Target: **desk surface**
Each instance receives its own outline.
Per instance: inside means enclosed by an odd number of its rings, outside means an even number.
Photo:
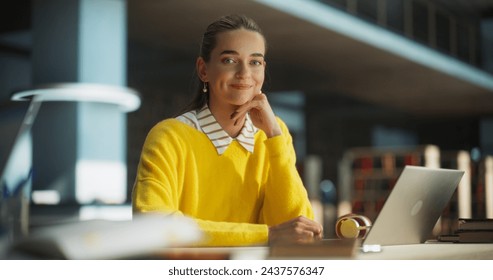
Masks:
[[[483,244],[460,244],[452,243],[430,242],[432,243],[404,245],[383,246],[381,252],[365,253],[358,251],[352,259],[361,260],[493,260],[493,243]],[[261,247],[223,247],[201,248],[174,248],[164,249],[161,253],[166,254],[174,255],[178,258],[181,256],[196,256],[198,259],[201,256],[224,256],[228,255],[229,259],[240,260],[260,260],[269,259],[269,247]],[[315,258],[318,259],[339,259],[329,257],[323,258]],[[301,258],[306,260],[306,257]]]
[[[236,247],[196,247],[164,248],[160,249],[153,255],[143,257],[163,259],[221,259],[244,260],[285,259],[334,259],[375,260],[493,260],[493,243],[462,244],[456,243],[435,242],[432,241],[422,244],[382,246],[381,252],[375,252],[363,253],[359,247],[355,246],[352,255],[338,256],[331,253],[331,247],[327,247],[327,254],[320,256],[313,256],[309,253],[302,256],[290,255],[290,257],[282,257],[272,258],[269,253],[270,248],[266,246]],[[0,250],[0,259],[29,259],[29,255],[3,255],[4,250]],[[0,238],[0,249],[6,248],[4,242]]]
[[[468,244],[446,243],[435,242],[432,243],[404,245],[384,246],[382,247],[382,251],[378,253],[359,253],[356,258],[364,260],[434,260],[432,259],[440,260],[493,260],[493,244]]]

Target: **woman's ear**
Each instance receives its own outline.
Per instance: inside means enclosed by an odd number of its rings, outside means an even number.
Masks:
[[[198,57],[196,61],[196,71],[197,69],[198,76],[202,82],[208,82],[207,75],[207,66],[203,58],[202,57]]]

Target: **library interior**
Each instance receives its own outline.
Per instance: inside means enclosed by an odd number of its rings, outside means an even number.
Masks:
[[[126,251],[119,251],[112,245],[92,250],[72,241],[63,252],[48,250],[43,238],[29,238],[31,233],[49,227],[76,225],[67,231],[45,233],[63,241],[85,221],[102,233],[112,232],[114,221],[123,230],[122,239],[140,233],[128,222],[132,220],[131,197],[143,144],[150,129],[161,120],[176,116],[193,96],[195,63],[202,34],[208,24],[223,15],[246,14],[261,26],[268,43],[266,76],[263,88],[274,111],[289,127],[296,153],[296,166],[306,188],[317,221],[325,227],[324,236],[334,249],[321,253],[320,248],[252,248],[241,251],[227,248],[199,252],[202,257],[240,258],[313,257],[371,259],[401,258],[436,259],[463,258],[493,259],[493,227],[485,225],[485,241],[439,249],[435,243],[404,253],[398,248],[387,248],[386,255],[354,253],[359,241],[338,240],[336,225],[342,215],[354,213],[375,221],[405,166],[462,170],[464,174],[429,235],[430,240],[443,237],[467,238],[456,233],[469,230],[463,224],[474,220],[489,221],[493,216],[493,0],[243,0],[239,1],[151,0],[17,0],[0,3],[0,167],[1,177],[0,258],[25,258],[27,254],[8,251],[11,241],[26,240],[19,248],[51,251],[53,258],[117,258],[149,253],[149,244],[130,243]],[[197,239],[195,225],[188,220],[177,220],[156,230],[170,237],[167,244],[155,236],[147,237],[163,247],[155,258],[188,258],[196,255],[191,247],[178,249],[169,241],[179,235],[185,246]],[[9,192],[6,165],[16,150],[13,145],[22,140],[28,154],[13,168],[27,176],[24,189]],[[27,115],[35,106],[34,122],[26,125]],[[151,227],[153,219],[139,221],[141,227]],[[187,234],[168,230],[178,226],[189,230]],[[29,131],[29,139],[19,140],[22,129]],[[95,223],[108,220],[112,225]]]

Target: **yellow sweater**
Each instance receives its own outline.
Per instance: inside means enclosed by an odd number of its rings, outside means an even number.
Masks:
[[[313,218],[313,213],[304,187],[295,166],[295,154],[290,134],[285,124],[278,118],[283,134],[269,139],[261,129],[255,135],[255,145],[253,154],[247,151],[235,140],[222,155],[218,155],[214,146],[204,133],[176,119],[166,119],[152,128],[147,137],[142,152],[132,196],[133,209],[135,213],[152,212],[169,212],[182,214],[194,218],[206,235],[206,239],[202,245],[209,246],[238,246],[264,244],[268,241],[268,225],[276,225],[301,215]]]

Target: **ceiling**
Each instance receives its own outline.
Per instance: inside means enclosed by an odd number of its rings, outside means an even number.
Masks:
[[[364,101],[420,115],[438,115],[471,116],[493,114],[493,90],[484,88],[467,81],[430,68],[328,29],[317,25],[292,15],[250,0],[239,1],[219,0],[200,1],[188,0],[128,0],[128,28],[130,40],[154,49],[160,49],[164,52],[176,52],[183,56],[195,57],[198,52],[199,41],[207,24],[222,15],[233,13],[247,14],[256,20],[263,29],[268,41],[269,47],[267,57],[270,80],[269,91],[299,90],[309,94],[327,95],[340,94]],[[438,1],[448,5],[450,10],[458,9],[465,11],[472,16],[492,15],[493,1],[482,0]],[[189,76],[189,71],[182,73]]]
[[[174,71],[174,77],[184,77],[189,78],[194,59],[198,52],[199,41],[207,24],[223,15],[233,13],[241,13],[249,15],[257,21],[263,29],[269,43],[268,62],[268,91],[299,90],[319,98],[339,95],[419,115],[432,115],[477,116],[493,114],[493,91],[479,86],[464,79],[460,79],[352,38],[252,0],[210,0],[206,1],[190,0],[127,0],[129,42],[150,50],[154,53],[168,53],[174,63],[157,65],[153,67],[162,67],[164,71]],[[30,28],[30,10],[31,0],[3,1],[0,7],[0,36],[14,32],[21,32]],[[493,18],[493,0],[429,0],[455,13],[477,18],[486,17]],[[28,55],[30,50],[22,45],[6,44],[1,41],[0,50]],[[144,63],[154,63],[148,60]]]
[[[474,17],[489,17],[493,16],[493,0],[432,0],[437,4],[447,8],[452,12],[463,14]]]

